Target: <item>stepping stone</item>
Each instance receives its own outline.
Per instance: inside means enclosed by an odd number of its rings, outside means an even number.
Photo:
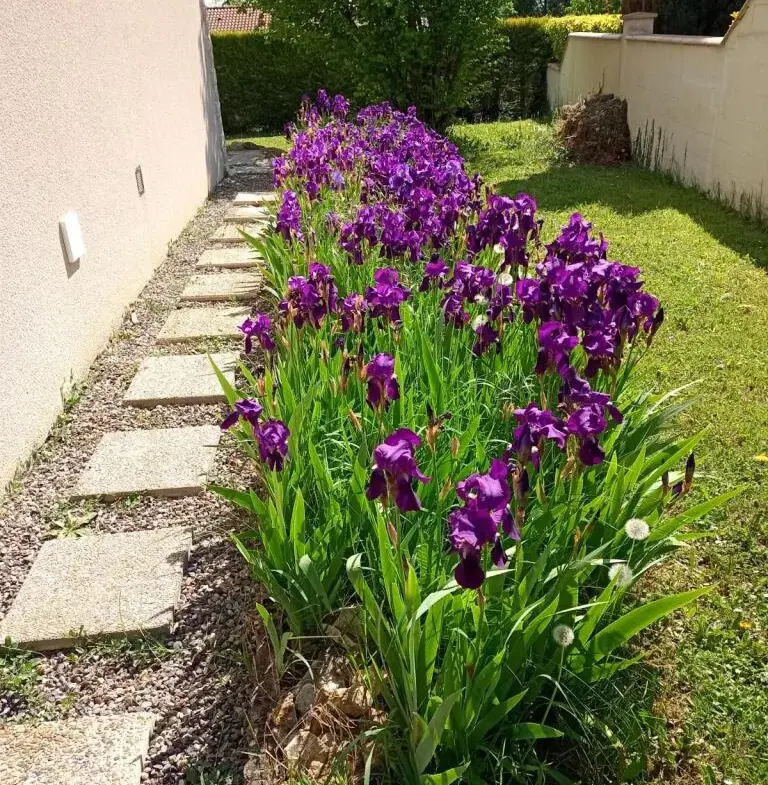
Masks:
[[[187,284],[181,295],[181,301],[222,301],[241,300],[250,301],[257,298],[261,289],[262,276],[260,272],[247,272],[243,273],[231,272],[209,274],[194,275]]]
[[[265,224],[251,224],[245,225],[225,224],[217,229],[210,237],[210,241],[227,244],[243,244],[246,242],[239,230],[241,229],[252,237],[258,237],[263,236],[266,226]]]
[[[231,269],[257,267],[263,265],[264,260],[255,250],[249,247],[231,247],[206,250],[200,257],[196,264],[196,268],[218,268]]]
[[[234,223],[242,225],[252,222],[267,222],[271,219],[271,214],[266,208],[258,206],[248,206],[244,207],[234,207],[227,211],[224,217],[224,221],[228,223]]]
[[[123,404],[140,407],[153,407],[159,405],[180,405],[207,404],[225,402],[226,398],[207,355],[172,355],[148,357],[143,360],[139,369],[123,399]],[[212,360],[227,379],[230,384],[234,386],[235,376],[234,370],[237,357],[234,353],[219,353],[211,355]]]
[[[123,715],[83,717],[34,725],[27,722],[0,726],[0,782],[6,785],[140,785],[143,765],[147,758],[150,738],[155,719],[150,713],[131,713]]]
[[[262,192],[241,192],[237,194],[233,202],[235,207],[248,206],[256,206],[275,202],[278,198],[277,192],[271,191],[264,191]]]
[[[221,337],[232,338],[243,337],[237,326],[250,316],[250,308],[243,307],[211,308],[196,308],[180,309],[171,313],[157,337],[157,343],[162,344],[175,343],[196,340],[208,337]]]
[[[114,498],[137,494],[178,497],[193,495],[201,492],[213,467],[216,449],[222,431],[215,425],[189,427],[111,432],[103,436],[74,490],[73,498],[105,497]]]
[[[192,543],[191,533],[182,527],[51,540],[44,543],[0,628],[2,640],[8,637],[22,647],[35,650],[51,650],[71,647],[86,637],[155,635],[169,632],[180,596],[183,572]]]

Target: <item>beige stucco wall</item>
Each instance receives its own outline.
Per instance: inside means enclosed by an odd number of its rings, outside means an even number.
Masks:
[[[71,379],[79,380],[163,257],[168,243],[179,233],[223,173],[224,153],[210,43],[198,0],[4,0],[0,5],[0,492],[20,461],[41,441],[60,410]],[[79,214],[87,253],[78,268],[66,266],[59,234],[59,218],[71,209]],[[139,197],[133,170],[141,164],[147,192]]]
[[[606,85],[605,92],[614,92],[627,99],[631,133],[640,143],[635,154],[650,165],[657,165],[753,213],[760,209],[768,213],[768,0],[752,0],[745,5],[743,15],[724,38],[705,38],[670,36],[620,36],[613,42],[587,34],[571,35],[559,71],[550,68],[549,93],[553,107],[570,103],[596,90],[602,73],[616,74]]]

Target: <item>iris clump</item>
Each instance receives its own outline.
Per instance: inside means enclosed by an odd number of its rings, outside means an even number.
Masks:
[[[608,241],[579,213],[553,233],[539,218],[534,197],[500,195],[466,172],[458,150],[408,112],[381,103],[350,116],[346,100],[321,93],[315,105],[305,101],[297,123],[289,129],[291,149],[274,163],[274,181],[281,194],[276,233],[253,242],[267,261],[266,276],[279,301],[271,324],[257,315],[240,329],[270,352],[270,364],[238,390],[225,387],[233,411],[222,425],[236,432],[239,446],[262,470],[254,488],[218,492],[252,512],[259,521],[238,543],[293,635],[317,634],[340,607],[355,606],[366,630],[352,658],[379,687],[389,721],[378,743],[391,745],[393,764],[403,782],[458,781],[471,766],[469,781],[493,781],[493,757],[522,782],[536,771],[533,740],[560,738],[583,700],[585,721],[594,727],[594,683],[614,678],[628,637],[700,595],[692,591],[647,604],[627,622],[623,604],[636,579],[676,548],[675,532],[729,497],[685,510],[693,479],[692,451],[700,435],[676,442],[666,430],[679,408],[632,389],[632,373],[663,323],[663,310],[643,283],[640,270],[612,258]]]

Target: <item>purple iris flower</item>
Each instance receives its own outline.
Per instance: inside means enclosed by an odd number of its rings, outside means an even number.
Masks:
[[[399,272],[393,268],[380,268],[374,272],[374,287],[367,287],[365,296],[372,316],[381,318],[395,325],[401,324],[400,304],[410,297],[410,290],[406,287],[399,283]]]
[[[459,329],[463,328],[470,319],[470,315],[464,308],[464,301],[460,295],[456,294],[449,294],[442,300],[441,305],[443,311],[445,324],[450,324]]]
[[[252,341],[255,336],[263,349],[268,352],[274,350],[275,346],[275,342],[271,334],[271,318],[265,314],[258,313],[251,319],[246,319],[244,323],[237,328],[245,334],[245,350],[246,354],[250,354],[252,350]]]
[[[532,403],[525,409],[516,409],[514,414],[519,423],[514,433],[512,448],[517,454],[523,467],[531,460],[538,471],[540,465],[540,451],[544,441],[549,440],[554,442],[560,450],[565,450],[567,435],[562,422],[552,411],[539,409]]]
[[[489,321],[485,321],[475,329],[476,338],[473,345],[472,352],[474,356],[479,357],[483,355],[490,347],[495,346],[498,354],[501,350],[500,334]]]
[[[409,429],[402,428],[395,431],[374,449],[373,456],[375,467],[371,475],[367,491],[367,497],[370,501],[381,497],[387,500],[393,498],[398,508],[403,512],[419,510],[421,506],[412,486],[413,478],[426,485],[429,480],[420,470],[416,462],[414,451],[421,441],[419,437]]]
[[[362,333],[365,325],[365,319],[368,308],[368,302],[362,294],[354,292],[346,296],[342,301],[340,310],[341,316],[342,330],[345,332]]]
[[[542,374],[549,368],[554,367],[560,374],[564,373],[568,366],[570,353],[578,343],[578,337],[572,334],[562,322],[550,321],[542,324],[538,331],[538,337],[540,349],[536,367],[537,373]]]
[[[399,384],[394,374],[395,358],[388,354],[380,353],[375,355],[365,368],[367,379],[367,402],[375,411],[386,410],[392,401],[396,400],[400,397]]]
[[[443,259],[434,254],[432,258],[425,266],[423,279],[418,291],[425,292],[433,286],[438,288],[442,288],[447,275],[450,269]]]
[[[243,399],[234,403],[234,409],[222,422],[220,426],[222,430],[227,430],[235,425],[240,418],[248,422],[254,430],[258,429],[260,416],[263,411],[263,407],[254,399]]]
[[[258,442],[261,461],[272,471],[281,471],[284,466],[284,462],[288,452],[288,439],[291,433],[283,420],[269,419],[254,432]]]
[[[520,540],[520,534],[509,508],[512,495],[509,485],[510,468],[505,460],[494,459],[488,474],[473,474],[457,484],[456,493],[465,505],[449,514],[449,537],[453,551],[461,557],[454,574],[457,581],[463,588],[478,589],[486,577],[481,560],[482,549],[490,544],[492,561],[497,566],[502,566],[507,562],[499,532],[499,525],[506,534],[516,540]]]
[[[303,235],[301,225],[302,213],[298,198],[295,192],[291,190],[286,190],[283,195],[280,209],[277,216],[277,229],[288,243],[295,239],[297,242],[303,242]]]
[[[296,324],[300,329],[307,321],[318,329],[326,315],[335,312],[337,306],[338,292],[337,287],[328,267],[322,264],[313,263],[309,264],[309,279],[299,276],[294,276],[288,279],[288,297],[279,303],[279,310]]]

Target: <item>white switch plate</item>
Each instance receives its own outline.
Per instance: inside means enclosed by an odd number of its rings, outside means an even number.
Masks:
[[[80,261],[85,254],[85,248],[81,229],[78,217],[76,211],[69,211],[60,221],[60,229],[64,244],[68,263],[73,264],[78,261]]]

